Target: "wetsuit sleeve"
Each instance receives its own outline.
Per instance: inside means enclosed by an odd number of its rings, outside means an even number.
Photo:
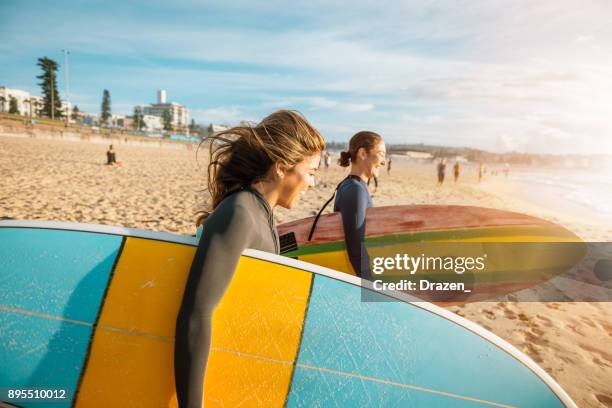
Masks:
[[[180,408],[202,408],[204,376],[210,345],[213,312],[225,293],[232,279],[242,252],[251,245],[253,234],[253,222],[248,211],[240,206],[236,206],[225,211],[216,211],[207,222],[204,233],[199,243],[190,271],[177,321],[175,348],[175,374],[177,397]]]
[[[366,220],[367,198],[366,193],[363,189],[356,185],[347,187],[343,192],[342,202],[340,210],[341,214],[346,245],[349,259],[357,276],[371,280],[370,265],[370,259],[366,249],[365,242]]]

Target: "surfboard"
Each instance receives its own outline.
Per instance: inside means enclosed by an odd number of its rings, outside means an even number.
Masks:
[[[294,259],[253,250],[245,250],[231,284],[214,315],[212,344],[205,384],[206,406],[235,406],[296,407],[331,406],[575,407],[571,399],[549,375],[513,346],[475,324],[432,304],[418,302],[402,293],[380,294],[377,302],[361,302],[362,290],[356,277]],[[0,221],[0,381],[4,405],[28,407],[173,407],[177,406],[173,375],[174,325],[197,240],[193,237],[107,226],[54,222]],[[18,401],[7,397],[9,389],[41,389],[64,390],[65,398],[56,400]]]
[[[424,278],[454,279],[465,282],[472,288],[469,295],[457,294],[448,298],[427,291],[417,294],[427,299],[438,299],[442,304],[455,299],[460,302],[487,300],[512,293],[544,282],[568,270],[579,262],[586,253],[586,249],[579,237],[560,225],[535,217],[513,212],[472,206],[444,205],[404,205],[376,207],[367,210],[365,244],[371,259],[378,257],[393,257],[399,254],[423,254],[457,257],[489,255],[487,266],[484,270],[460,276],[451,276],[433,271],[423,271],[420,276]],[[283,224],[278,227],[279,235],[289,241],[289,248],[283,255],[355,275],[347,254],[341,217],[339,213],[330,213],[320,216],[311,239],[308,239],[315,217],[310,217]]]

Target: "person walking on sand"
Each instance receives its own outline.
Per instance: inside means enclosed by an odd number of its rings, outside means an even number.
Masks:
[[[385,166],[386,148],[382,138],[379,134],[369,131],[362,131],[355,134],[350,140],[348,151],[341,152],[339,162],[342,167],[350,167],[349,175],[337,187],[334,205],[334,212],[340,212],[341,216],[348,255],[355,274],[363,279],[371,280],[370,261],[365,245],[366,221],[366,210],[373,206],[367,183],[370,179],[377,180],[379,168]]]
[[[483,176],[484,178],[485,170],[485,164],[481,162],[479,166],[478,177],[478,181],[479,183],[482,182]]]
[[[453,167],[454,177],[454,182],[456,183],[458,180],[460,173],[460,165],[458,161],[456,161]]]
[[[331,155],[327,150],[323,153],[325,169],[329,169],[331,160]]]
[[[438,184],[438,185],[442,185],[444,181],[445,177],[445,173],[446,165],[445,159],[440,159],[440,160],[437,166]]]
[[[386,160],[387,162],[387,174],[390,175],[390,173],[392,165],[392,161],[391,156],[388,156]]]
[[[204,401],[204,381],[211,339],[213,313],[231,282],[241,254],[247,247],[279,254],[280,246],[272,211],[278,206],[289,209],[295,206],[301,193],[314,185],[314,173],[317,169],[325,144],[322,136],[300,113],[282,110],[269,115],[254,127],[248,125],[231,128],[208,138],[210,142],[207,186],[212,198],[211,206],[202,211],[197,223],[204,226],[187,280],[176,323],[174,357],[174,368],[177,399],[180,408],[201,408]],[[223,374],[229,377],[236,374],[227,372]]]
[[[371,194],[372,198],[375,195],[378,189],[379,184],[377,175],[372,175],[372,176],[367,182],[368,189],[369,191],[372,180],[374,182],[374,186],[372,191]]]

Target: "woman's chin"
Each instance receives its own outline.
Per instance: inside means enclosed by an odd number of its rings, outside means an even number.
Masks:
[[[279,206],[286,209],[290,209],[294,208],[298,201],[298,199],[296,199],[291,201],[285,202],[279,202],[278,205]]]
[[[302,194],[298,194],[295,198],[291,200],[285,208],[290,209],[294,208],[295,207],[299,204]]]

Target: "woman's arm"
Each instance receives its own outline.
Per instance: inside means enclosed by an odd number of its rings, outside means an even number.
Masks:
[[[206,223],[206,228],[198,246],[190,271],[177,321],[175,349],[175,373],[177,396],[180,408],[189,407],[201,408],[202,404],[204,378],[210,345],[213,312],[225,293],[233,277],[242,252],[251,245],[253,233],[253,222],[247,210],[240,206],[228,206],[224,208],[219,207]]]
[[[371,280],[370,265],[370,259],[365,244],[366,219],[367,201],[367,193],[358,185],[349,185],[342,193],[342,200],[340,208],[346,245],[349,259],[357,276],[366,279]]]

